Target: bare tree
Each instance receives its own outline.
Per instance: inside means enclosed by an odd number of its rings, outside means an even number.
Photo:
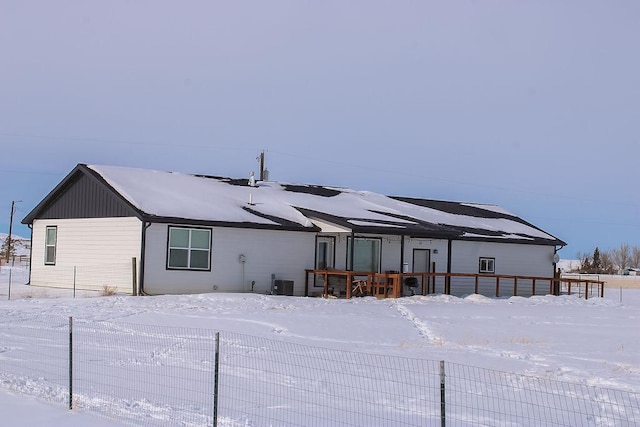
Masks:
[[[590,255],[586,253],[578,252],[576,256],[580,262],[580,264],[578,268],[578,272],[581,273],[586,273],[590,272],[591,268],[591,260]]]
[[[7,236],[7,237],[4,241],[1,248],[0,249],[0,253],[2,257],[6,257],[6,262],[8,263],[10,259],[16,255],[16,240]]]
[[[634,246],[631,251],[631,266],[635,268],[636,268],[640,267],[640,247]]]
[[[628,244],[624,243],[618,248],[611,251],[613,261],[617,266],[620,271],[624,270],[630,266],[631,258],[631,248]]]
[[[601,273],[606,274],[614,274],[616,271],[616,267],[612,259],[612,256],[610,251],[605,251],[600,254],[601,260]]]

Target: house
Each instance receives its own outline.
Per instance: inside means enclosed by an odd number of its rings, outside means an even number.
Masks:
[[[308,279],[306,270],[338,270],[372,272],[436,272],[553,277],[558,250],[564,242],[497,206],[389,196],[344,188],[259,181],[121,167],[79,164],[22,220],[32,228],[32,264],[30,280],[31,285],[97,287],[109,285],[128,292],[150,294],[171,294],[221,292],[273,292],[275,283],[288,294],[301,295],[316,293],[326,285],[314,279],[310,290],[304,286]]]

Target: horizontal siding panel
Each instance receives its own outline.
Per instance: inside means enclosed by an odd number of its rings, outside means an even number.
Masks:
[[[506,244],[486,242],[476,242],[454,241],[452,245],[452,273],[478,273],[480,257],[495,258],[495,273],[501,275],[535,276],[542,277],[552,277],[554,273],[553,262],[554,246],[516,244]]]
[[[32,236],[33,244],[32,250],[31,285],[39,286],[73,287],[74,281],[78,289],[88,289],[101,291],[104,286],[114,287],[120,292],[132,292],[132,258],[139,258],[141,247],[141,222],[136,218],[122,218],[35,220],[33,226]],[[44,265],[45,239],[46,226],[57,226],[56,265]]]
[[[313,267],[315,248],[315,237],[314,233],[217,227],[212,228],[212,271],[187,271],[166,269],[168,224],[154,224],[147,229],[147,242],[145,266],[145,291],[154,294],[170,293],[174,294],[216,292],[251,292],[251,281],[255,282],[253,292],[264,293],[271,290],[271,274],[275,275],[277,279],[294,280],[294,295],[304,295],[304,270]],[[246,256],[244,264],[239,261],[240,253]]]

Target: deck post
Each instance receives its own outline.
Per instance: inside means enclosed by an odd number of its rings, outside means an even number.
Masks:
[[[325,270],[324,275],[324,287],[323,294],[324,298],[328,298],[328,275]]]
[[[305,270],[305,285],[304,296],[307,297],[308,297],[308,293],[309,275],[309,271],[307,270]],[[314,277],[315,279],[315,274]]]
[[[589,280],[585,281],[585,300],[589,299],[588,298],[589,288],[589,281],[587,281]]]
[[[430,276],[430,282],[427,283],[427,289],[429,293],[435,293],[436,279],[436,263],[434,260],[432,263],[432,267],[431,272],[434,275]],[[431,282],[431,292],[429,292],[429,285]]]

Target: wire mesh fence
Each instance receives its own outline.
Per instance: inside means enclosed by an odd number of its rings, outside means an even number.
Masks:
[[[109,290],[116,292],[133,293],[134,288],[133,284],[136,266],[129,260],[124,262],[81,265],[56,265],[46,269],[32,267],[30,280],[32,285],[37,286],[68,289],[72,292],[85,290],[103,292]]]
[[[2,316],[3,320],[0,324],[0,381],[3,386],[18,392],[35,395],[50,402],[58,404],[63,404],[68,401],[68,369],[69,341],[68,336],[69,330],[67,318],[45,319],[32,318],[19,321],[11,320],[9,316]]]
[[[640,426],[640,394],[618,390],[559,381],[451,363],[447,363],[445,368],[446,384],[446,415],[447,425],[492,426],[496,425],[533,426]]]
[[[321,426],[332,425],[355,426],[423,425],[425,420],[434,420],[438,418],[437,362],[380,355],[341,351],[301,345],[224,332],[221,341],[219,414],[228,425],[260,425]]]
[[[329,349],[206,329],[179,328],[74,320],[71,327],[69,319],[40,319],[34,318],[0,322],[0,379],[4,387],[43,398],[60,405],[71,405],[76,410],[96,413],[129,425],[186,426],[429,426],[633,426],[640,425],[640,393],[558,381],[446,362]]]
[[[180,329],[152,326],[76,321],[73,330],[73,405],[81,410],[94,411],[138,425],[194,425],[212,425],[214,384],[213,369],[215,339],[213,330]]]
[[[98,295],[107,295],[118,293],[135,294],[137,290],[136,280],[137,266],[135,259],[114,263],[109,263],[85,265],[58,265],[45,269],[29,269],[26,263],[0,267],[0,299],[16,299],[38,297],[47,297],[54,295],[61,297],[69,297],[84,296],[91,293]],[[31,285],[24,289],[27,282]]]

